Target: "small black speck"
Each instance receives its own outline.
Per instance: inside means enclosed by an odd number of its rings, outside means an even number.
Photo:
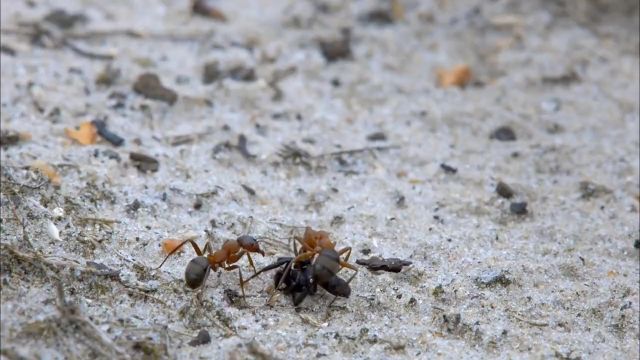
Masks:
[[[198,197],[197,196],[194,202],[193,207],[196,210],[200,210],[202,208],[203,204],[202,200]]]
[[[636,239],[634,243],[634,248],[639,249],[640,249],[640,239]]]
[[[512,202],[510,205],[510,209],[511,213],[518,215],[524,215],[528,213],[527,206],[527,202]]]
[[[335,87],[339,87],[341,86],[341,82],[339,78],[333,78],[331,81],[331,85]]]
[[[449,165],[445,163],[441,163],[440,166],[446,173],[452,174],[456,174],[458,170],[458,169]]]
[[[369,255],[371,253],[371,249],[367,248],[365,248],[361,250],[361,253],[364,255]]]

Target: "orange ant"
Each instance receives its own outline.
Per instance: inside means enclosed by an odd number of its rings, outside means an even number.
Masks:
[[[241,270],[239,266],[235,265],[245,254],[255,274],[256,270],[250,253],[258,253],[264,256],[265,252],[261,250],[257,240],[253,237],[249,235],[243,235],[234,240],[229,240],[225,241],[220,249],[213,253],[211,244],[208,240],[203,249],[201,250],[193,238],[186,239],[168,254],[160,265],[155,269],[158,269],[163,266],[167,259],[184,245],[189,242],[196,252],[197,256],[188,263],[185,272],[185,281],[187,286],[192,289],[196,289],[203,286],[209,274],[210,270],[216,271],[220,268],[229,271],[238,269],[239,274],[239,278],[243,299],[245,298],[244,283]]]

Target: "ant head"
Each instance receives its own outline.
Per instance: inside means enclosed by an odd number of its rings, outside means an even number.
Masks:
[[[315,246],[319,246],[323,248],[333,248],[332,243],[329,238],[329,233],[325,231],[319,230],[318,231],[314,230],[309,227],[307,227],[305,231],[303,239],[307,243],[311,243]]]
[[[199,288],[203,283],[209,270],[210,266],[206,256],[199,256],[192,259],[188,264],[185,270],[185,281],[188,287],[192,289]]]
[[[259,243],[258,242],[253,236],[247,235],[243,235],[239,237],[236,240],[240,246],[241,247],[245,250],[249,252],[255,252],[259,253],[263,256],[265,255],[264,251],[260,249]]]

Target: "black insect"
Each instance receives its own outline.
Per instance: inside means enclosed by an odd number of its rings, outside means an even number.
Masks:
[[[319,286],[336,297],[343,297],[348,298],[351,293],[351,289],[349,285],[350,279],[347,282],[336,274],[340,269],[340,258],[337,252],[331,249],[322,249],[313,263],[309,260],[300,261],[292,264],[294,257],[279,257],[276,262],[261,269],[245,281],[245,283],[264,272],[279,268],[274,277],[274,286],[279,286],[278,290],[292,297],[292,300],[295,306],[301,304],[307,296],[315,294]]]

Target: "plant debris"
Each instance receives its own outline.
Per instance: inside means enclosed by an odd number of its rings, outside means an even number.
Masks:
[[[501,141],[514,141],[517,139],[514,131],[511,127],[507,126],[501,126],[496,129],[490,134],[490,139],[493,139]]]
[[[77,129],[65,128],[65,134],[70,138],[83,145],[89,145],[97,143],[98,131],[95,125],[91,121],[87,121],[81,123]]]
[[[581,181],[579,184],[579,188],[581,195],[582,199],[586,200],[599,197],[613,192],[610,189],[602,185],[589,181]]]
[[[341,37],[339,39],[325,40],[320,40],[319,45],[321,52],[325,59],[329,62],[334,62],[340,60],[347,60],[352,58],[351,44],[351,30],[347,28],[348,29],[342,29],[341,33]]]
[[[366,23],[377,25],[388,25],[393,24],[394,20],[393,14],[390,9],[384,8],[378,8],[370,11],[360,17],[360,21]]]
[[[355,262],[360,265],[366,266],[369,270],[374,271],[384,271],[398,273],[402,270],[403,267],[408,266],[412,264],[412,262],[395,258],[382,258],[374,256],[368,259],[359,259]]]
[[[445,163],[441,163],[440,166],[446,173],[452,174],[456,174],[458,170],[458,169],[449,165]]]
[[[478,275],[474,280],[477,285],[481,287],[489,287],[493,286],[498,285],[505,287],[511,284],[512,280],[508,276],[508,272],[500,270],[487,270]]]
[[[437,72],[437,77],[438,85],[443,88],[452,87],[450,86],[465,87],[469,83],[472,77],[472,73],[470,67],[467,65],[458,65],[448,70],[444,69],[439,69]]]
[[[251,196],[255,196],[256,195],[256,191],[252,188],[247,185],[243,184],[241,184],[242,188]]]
[[[247,144],[247,139],[245,135],[241,133],[238,137],[238,142],[236,146],[236,148],[240,153],[242,156],[248,159],[252,159],[256,157],[256,155],[252,154],[248,151]]]
[[[121,73],[120,69],[112,67],[109,63],[96,77],[95,81],[96,85],[107,86],[111,86],[121,77]]]
[[[215,20],[221,22],[227,22],[227,17],[223,12],[217,8],[209,4],[207,0],[195,0],[192,4],[192,10],[193,14],[195,14]]]
[[[0,51],[3,55],[4,54],[11,56],[15,56],[16,54],[16,50],[10,46],[9,46],[5,44],[1,44],[0,47]]]
[[[51,24],[63,30],[67,30],[72,28],[79,24],[83,24],[88,22],[88,18],[84,14],[80,13],[70,13],[62,9],[55,9],[44,16],[43,21]]]
[[[174,90],[164,87],[156,74],[150,73],[144,73],[138,77],[133,86],[133,90],[137,93],[142,95],[150,99],[156,100],[168,103],[169,105],[173,105],[177,100],[178,95]]]
[[[527,202],[522,201],[524,202],[512,202],[510,205],[510,211],[512,214],[519,215],[525,215],[528,213],[527,206]]]
[[[0,146],[5,147],[15,145],[21,141],[26,141],[31,139],[31,134],[27,132],[19,132],[8,130],[0,130]]]
[[[150,172],[154,172],[158,171],[159,167],[159,161],[153,157],[140,153],[134,152],[130,152],[130,159],[133,163],[136,168],[145,173]]]
[[[54,167],[41,160],[36,160],[30,165],[31,169],[38,171],[47,177],[52,185],[57,186],[61,186],[61,177],[54,168]]]
[[[238,81],[252,82],[257,79],[254,68],[243,65],[238,65],[226,70],[222,70],[218,61],[212,61],[204,64],[202,84],[208,85],[217,81],[229,78]]]
[[[495,190],[498,195],[504,198],[508,199],[514,196],[514,191],[509,185],[502,181],[499,181],[497,185]]]
[[[208,331],[204,329],[200,330],[196,337],[189,341],[188,344],[189,345],[193,347],[207,344],[211,342],[211,337]]]
[[[110,143],[115,146],[121,146],[124,142],[123,138],[107,129],[105,120],[93,120],[92,123],[95,127],[97,129],[97,133],[104,139]]]

